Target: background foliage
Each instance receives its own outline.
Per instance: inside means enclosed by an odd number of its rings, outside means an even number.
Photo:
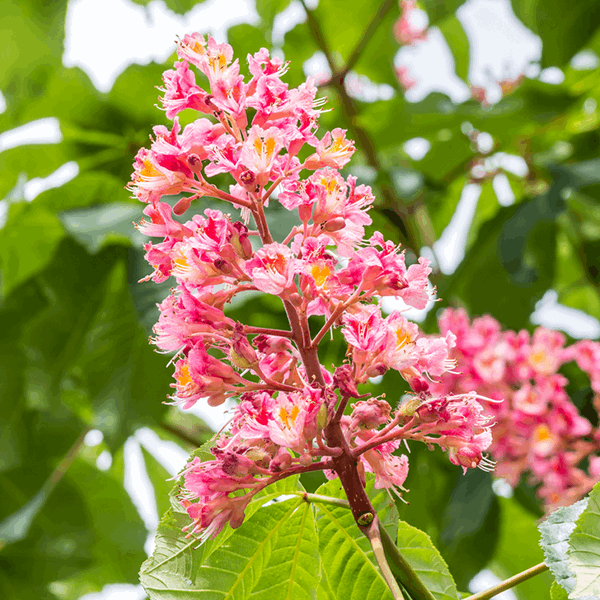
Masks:
[[[0,596],[13,599],[74,599],[114,582],[137,583],[148,531],[124,488],[124,442],[142,426],[190,451],[211,437],[204,423],[160,404],[169,391],[170,372],[146,342],[156,315],[155,303],[165,295],[167,286],[135,283],[147,273],[140,240],[130,223],[140,218],[142,209],[124,190],[137,149],[146,143],[153,124],[165,123],[164,115],[154,107],[164,65],[129,66],[108,93],[99,93],[81,70],[62,66],[67,1],[18,0],[0,3],[0,86],[7,108],[0,116],[0,132],[46,117],[60,120],[61,143],[22,145],[0,152],[0,196],[8,212],[0,239],[1,287],[0,322]],[[528,318],[547,289],[555,289],[561,303],[600,318],[600,117],[595,107],[600,98],[600,68],[576,71],[568,62],[582,48],[600,52],[600,3],[594,0],[512,0],[515,13],[543,42],[541,65],[563,68],[564,82],[552,85],[530,78],[492,107],[471,100],[460,104],[437,92],[414,104],[406,101],[396,79],[392,61],[398,48],[391,29],[399,14],[395,2],[321,0],[308,19],[287,33],[280,49],[292,62],[287,81],[296,86],[304,79],[303,62],[319,51],[326,53],[334,77],[322,90],[333,110],[323,116],[323,127],[346,127],[359,149],[350,167],[374,188],[378,201],[375,226],[413,251],[434,244],[449,223],[466,183],[474,181],[482,186],[464,260],[452,275],[434,274],[441,300],[424,323],[433,332],[437,307],[464,306],[473,315],[490,312],[508,328],[532,328]],[[544,560],[535,523],[542,513],[525,481],[510,499],[496,496],[490,475],[474,471],[463,477],[443,456],[414,448],[406,504],[398,505],[399,519],[427,533],[448,563],[460,590],[485,566],[504,577]],[[423,1],[430,20],[447,38],[459,77],[468,77],[470,45],[455,12],[463,2]],[[256,0],[260,23],[231,27],[227,36],[239,58],[270,44],[274,17],[289,5],[288,0]],[[521,156],[530,169],[523,179],[508,174],[516,202],[501,207],[491,186],[495,167],[489,157],[500,151]],[[370,103],[355,99],[339,81],[348,70],[395,89],[393,98]],[[61,187],[44,191],[29,203],[23,197],[25,181],[47,176],[69,161],[76,161],[80,173]],[[264,297],[233,307],[232,316],[271,326],[284,317],[279,306]],[[168,507],[166,471],[147,453],[143,455],[161,513]],[[518,598],[546,598],[552,577],[548,573],[515,589]],[[403,149],[405,142],[419,135],[432,145],[424,159],[413,161]],[[331,527],[334,519],[321,510],[301,546],[308,555],[317,529]],[[389,373],[375,391],[397,400],[400,379]],[[469,129],[490,133],[494,141],[493,152],[482,153]],[[89,429],[101,430],[104,442],[93,448],[82,443]],[[186,0],[167,0],[170,9],[184,13],[196,3]],[[95,467],[99,453],[110,451],[113,464],[105,471]],[[339,356],[340,347],[332,342],[321,357],[326,365]],[[323,482],[315,476],[305,476],[301,484],[312,492]],[[277,520],[286,507],[283,503],[261,518]],[[335,591],[320,590],[323,598],[335,597]]]

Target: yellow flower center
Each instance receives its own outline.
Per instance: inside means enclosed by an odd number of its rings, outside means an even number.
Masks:
[[[331,274],[331,270],[327,264],[314,264],[311,269],[311,274],[314,280],[316,285],[319,287],[323,286]]]
[[[299,407],[295,405],[289,414],[285,407],[280,408],[280,418],[283,423],[287,429],[291,429],[291,428],[295,423],[295,421],[300,411]]]
[[[548,441],[552,439],[552,435],[550,430],[548,426],[544,424],[540,424],[535,430],[533,435],[535,443]]]
[[[189,371],[189,364],[184,364],[181,368],[179,373],[176,377],[178,384],[182,387],[184,387],[193,382],[192,381]]]
[[[400,328],[396,330],[396,345],[397,349],[401,349],[413,341],[409,333]]]

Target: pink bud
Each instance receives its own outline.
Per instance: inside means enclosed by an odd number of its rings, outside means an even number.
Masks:
[[[346,227],[346,223],[343,217],[335,217],[325,223],[323,229],[328,232],[336,232]]]
[[[186,161],[188,165],[192,171],[197,173],[202,170],[202,161],[197,154],[192,153],[188,155]]]
[[[187,211],[190,206],[193,199],[192,197],[184,197],[177,202],[173,208],[173,213],[179,216],[183,214]]]

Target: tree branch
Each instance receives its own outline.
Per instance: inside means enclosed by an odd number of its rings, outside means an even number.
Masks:
[[[548,566],[544,563],[541,563],[524,571],[484,591],[467,597],[465,600],[487,600],[535,576],[548,570]]]

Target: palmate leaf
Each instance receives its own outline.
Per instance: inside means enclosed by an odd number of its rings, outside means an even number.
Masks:
[[[575,577],[568,564],[567,552],[569,541],[569,537],[574,529],[576,521],[586,507],[588,500],[584,498],[571,506],[560,508],[548,516],[546,520],[539,525],[539,530],[541,535],[540,544],[544,552],[546,565],[550,568],[557,581],[567,592],[571,592],[575,586]]]
[[[385,600],[393,598],[379,569],[376,565],[370,543],[357,526],[349,509],[318,503],[317,508],[317,523],[319,531],[319,547],[330,598],[338,600]],[[380,520],[392,538],[396,538],[397,514],[395,505],[385,490],[375,490],[371,478],[367,484],[367,492]],[[339,480],[334,480],[322,486],[317,490],[317,494],[338,498],[346,498]]]
[[[459,596],[453,579],[447,565],[427,534],[412,526],[400,520],[398,527],[398,537],[397,546],[399,550],[425,585],[437,600],[456,600]]]
[[[592,595],[596,597],[600,596],[600,483],[597,483],[589,494],[587,505],[575,523],[575,528],[568,539],[568,564],[571,570],[575,574],[576,584],[570,595],[571,598]]]
[[[270,600],[295,596],[286,596],[289,588],[281,587],[275,590],[273,583],[283,572],[294,578],[290,594],[299,587],[316,586],[320,568],[318,559],[310,548],[316,548],[316,532],[313,518],[307,515],[300,517],[295,515],[296,508],[302,513],[299,500],[276,502],[263,508],[264,504],[288,493],[302,491],[297,477],[290,477],[265,488],[247,508],[245,521],[239,529],[233,530],[228,526],[214,540],[210,540],[199,546],[197,538],[186,538],[181,529],[191,523],[185,510],[174,502],[161,521],[157,533],[155,553],[142,565],[140,574],[141,582],[152,600],[169,600],[177,598],[231,599],[248,598],[256,586],[257,598],[269,596]],[[301,532],[295,524],[297,518],[304,524]],[[300,553],[303,570],[298,568]]]

